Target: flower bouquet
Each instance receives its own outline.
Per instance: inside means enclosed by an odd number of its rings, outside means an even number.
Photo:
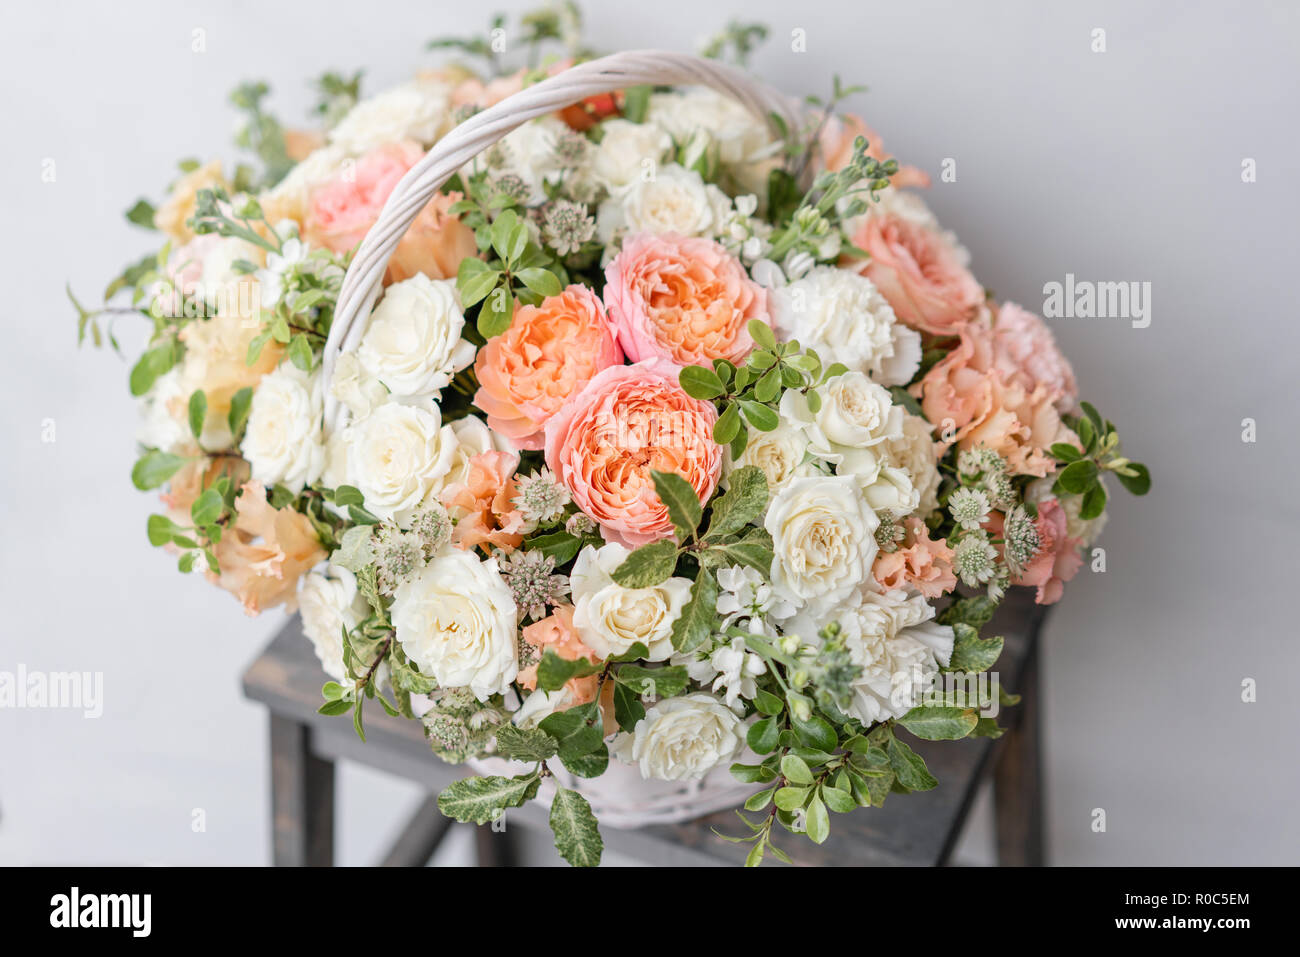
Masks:
[[[927,176],[892,159],[862,121],[838,110],[849,89],[799,104],[719,61],[651,51],[589,60],[572,39],[572,7],[525,17],[526,49],[569,43],[551,65],[483,76],[459,66],[430,71],[365,100],[356,75],[322,77],[321,131],[286,130],[265,109],[265,86],[243,86],[233,99],[248,118],[239,137],[261,168],[187,162],[158,207],[141,200],[127,215],[165,240],[109,286],[104,308],[78,308],[81,336],[115,338],[104,321],[125,312],[148,320],[149,342],[129,375],[143,414],[134,484],[164,492],[146,533],[180,565],[235,594],[251,615],[278,604],[298,611],[327,675],[321,712],[351,716],[361,736],[365,704],[422,722],[434,755],[494,772],[456,782],[438,798],[445,815],[482,824],[536,797],[549,802],[557,849],[571,864],[597,864],[603,847],[592,806],[621,805],[620,824],[744,804],[751,863],[786,854],[772,842],[777,827],[825,842],[832,816],[937,784],[906,740],[1000,734],[976,675],[994,666],[1002,641],[979,633],[1008,587],[1034,587],[1039,603],[1057,602],[1104,522],[1108,475],[1137,495],[1149,488],[1148,470],[1122,456],[1114,426],[1078,396],[1073,372],[1041,319],[1017,305],[992,301],[916,192]],[[495,46],[456,39],[433,44],[500,65]],[[714,46],[745,51],[762,31],[737,27]]]

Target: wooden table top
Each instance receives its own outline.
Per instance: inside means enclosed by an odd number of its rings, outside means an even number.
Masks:
[[[919,741],[904,733],[904,738],[924,759],[940,785],[927,792],[890,795],[883,808],[860,808],[850,813],[834,815],[830,838],[820,847],[800,836],[777,831],[776,841],[798,864],[828,866],[896,865],[933,866],[947,862],[997,742],[986,737],[944,742]],[[296,615],[247,669],[242,682],[246,696],[264,704],[274,713],[312,728],[312,750],[323,758],[351,760],[408,778],[435,792],[468,773],[468,769],[446,764],[431,753],[419,721],[389,717],[377,703],[368,701],[365,714],[366,743],[357,739],[350,714],[330,718],[317,713],[325,677]],[[687,822],[625,831],[602,825],[605,846],[636,859],[659,865],[738,865],[749,848],[719,839],[713,829],[734,836],[744,829],[731,810]],[[995,667],[1004,688],[1013,693],[1046,610],[1032,603],[1032,589],[1014,588],[982,635],[1004,635],[1005,648]],[[546,829],[546,810],[534,804],[510,812],[509,821]],[[997,719],[1005,727],[1016,720],[1017,708],[1007,708]]]

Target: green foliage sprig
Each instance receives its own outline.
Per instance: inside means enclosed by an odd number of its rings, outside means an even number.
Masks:
[[[1112,423],[1104,419],[1091,403],[1082,402],[1080,406],[1084,415],[1066,420],[1076,433],[1083,445],[1083,451],[1068,443],[1056,443],[1050,447],[1051,455],[1064,464],[1053,486],[1053,492],[1059,496],[1077,495],[1082,497],[1079,516],[1083,520],[1095,519],[1103,513],[1107,500],[1107,491],[1101,479],[1106,472],[1113,472],[1123,487],[1133,494],[1140,496],[1147,494],[1151,486],[1151,477],[1147,466],[1128,459],[1121,454],[1119,437]]]

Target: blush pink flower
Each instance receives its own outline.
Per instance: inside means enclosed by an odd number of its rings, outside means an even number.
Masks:
[[[1019,577],[1011,579],[1016,584],[1037,587],[1036,604],[1053,604],[1062,597],[1064,584],[1073,578],[1083,563],[1079,550],[1081,539],[1068,537],[1068,516],[1057,499],[1049,499],[1039,503],[1035,526],[1039,539],[1039,548],[1033,559],[1027,564]]]
[[[873,566],[873,576],[885,589],[892,590],[909,584],[927,598],[933,599],[953,590],[957,583],[952,567],[953,553],[944,539],[934,540],[929,538],[928,529],[919,518],[912,517],[905,520],[906,533],[903,542],[893,553],[879,552]]]
[[[766,290],[750,279],[741,263],[719,244],[703,237],[685,237],[667,234],[633,234],[624,241],[621,251],[606,268],[605,303],[624,352],[633,362],[660,357],[681,365],[706,365],[719,358],[738,363],[754,348],[746,327],[750,318],[768,322]]]
[[[880,137],[859,116],[849,114],[842,116],[833,116],[823,126],[818,138],[818,146],[822,169],[836,171],[846,167],[853,157],[853,146],[857,136],[863,136],[868,142],[867,155],[883,164],[893,157],[884,150]],[[899,170],[890,180],[892,186],[900,188],[930,186],[930,176],[916,167],[900,165]]]
[[[891,306],[899,320],[912,328],[938,335],[954,335],[975,316],[984,299],[983,289],[961,262],[958,251],[944,235],[893,214],[865,216],[853,239],[854,244],[869,254],[871,258],[857,268],[874,283]]]
[[[480,385],[473,402],[487,414],[489,427],[510,439],[518,449],[539,450],[544,446],[543,426],[559,407],[601,370],[623,362],[623,356],[600,299],[587,287],[573,284],[556,296],[546,298],[539,306],[517,307],[508,330],[490,340],[479,352],[474,367]]]
[[[538,664],[547,650],[551,650],[565,660],[576,661],[584,658],[594,663],[600,660],[595,652],[582,643],[573,624],[573,605],[564,604],[556,606],[551,616],[521,628],[521,639],[535,650]],[[570,698],[564,708],[578,706],[595,700],[600,683],[598,674],[568,679],[564,687],[570,691]],[[530,692],[537,687],[537,664],[537,662],[519,671],[516,682]]]
[[[1040,317],[1012,303],[1005,303],[998,310],[993,329],[995,366],[1007,381],[1019,383],[1030,392],[1042,385],[1051,395],[1058,410],[1063,413],[1072,412],[1077,405],[1078,391],[1072,367],[1060,350],[1050,329]]]
[[[412,142],[397,142],[374,149],[314,188],[309,196],[305,227],[306,238],[314,245],[323,246],[342,254],[354,248],[367,234],[399,180],[424,156],[422,148]],[[455,277],[461,260],[478,254],[472,230],[447,212],[452,203],[460,198],[459,194],[436,195],[422,210],[393,253],[385,278],[390,284],[422,272],[434,280]]]
[[[485,553],[490,553],[489,545],[510,552],[523,543],[524,518],[513,503],[516,493],[515,473],[519,456],[508,452],[490,450],[473,455],[469,460],[467,474],[464,481],[449,484],[438,497],[455,521],[452,537],[454,543],[467,551],[481,546]]]
[[[598,374],[545,423],[545,456],[547,465],[570,492],[575,503],[600,526],[606,539],[634,547],[672,535],[673,525],[654,487],[651,471],[673,472],[685,478],[703,503],[711,496],[718,482],[723,452],[711,437],[717,414],[712,404],[691,398],[678,384],[679,367],[664,359],[650,359],[630,366],[611,366]]]

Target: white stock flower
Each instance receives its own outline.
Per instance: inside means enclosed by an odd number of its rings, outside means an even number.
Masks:
[[[714,692],[723,691],[724,703],[730,708],[736,706],[738,698],[752,699],[757,691],[756,678],[766,673],[766,664],[760,656],[747,650],[744,638],[734,637],[730,642],[715,649],[710,658],[710,664],[719,673],[711,686]]]
[[[770,305],[774,328],[783,339],[798,341],[802,347],[814,349],[827,362],[840,362],[851,370],[868,374],[873,380],[885,386],[906,384],[919,368],[922,353],[919,333],[897,322],[892,308],[867,277],[832,266],[820,266],[795,281],[772,290]]]
[[[329,133],[329,142],[353,156],[358,156],[383,145],[403,140],[413,140],[426,147],[432,145],[450,124],[450,87],[441,81],[430,79],[415,79],[391,88],[357,104]]]
[[[357,355],[361,368],[366,375],[382,383],[396,398],[433,397],[451,381],[453,375],[473,362],[476,350],[473,344],[461,338],[465,320],[459,304],[455,280],[432,280],[420,272],[411,278],[391,285],[370,316]]]
[[[792,478],[819,473],[817,467],[811,462],[807,462],[809,443],[804,429],[798,424],[782,417],[776,429],[765,433],[754,428],[749,430],[746,448],[739,458],[732,460],[729,449],[724,457],[724,469],[728,475],[736,469],[747,466],[757,466],[764,474],[770,492],[774,492],[785,485]]]
[[[720,589],[717,605],[717,612],[724,617],[759,619],[770,617],[776,620],[787,618],[796,611],[789,602],[778,597],[773,588],[758,571],[748,566],[737,565],[717,570],[716,576]]]
[[[602,139],[594,148],[591,163],[591,173],[596,182],[611,193],[617,193],[626,187],[655,174],[663,160],[668,156],[672,148],[671,137],[661,127],[647,123],[634,123],[627,120],[615,118],[601,124]]]
[[[310,572],[299,581],[298,600],[304,634],[308,637],[325,672],[335,681],[346,685],[350,682],[344,662],[342,644],[342,630],[352,630],[367,614],[368,604],[358,591],[353,573],[342,567],[330,564],[326,574]]]
[[[619,230],[624,229],[631,233],[674,233],[685,236],[699,236],[714,238],[724,231],[732,215],[730,198],[715,186],[705,183],[698,172],[671,163],[659,169],[652,179],[637,179],[617,196],[602,203],[597,212],[598,234],[602,241],[609,242]]]
[[[650,707],[631,733],[620,733],[614,741],[613,752],[623,762],[637,764],[644,779],[675,780],[700,778],[715,768],[728,765],[744,746],[744,727],[740,718],[715,697],[706,693],[696,693],[660,701]]]
[[[280,483],[295,494],[318,480],[325,466],[325,450],[321,439],[322,387],[319,373],[309,374],[286,362],[262,378],[253,394],[246,432],[241,443],[241,453],[250,464],[252,477],[267,487]]]
[[[380,406],[347,430],[347,466],[348,481],[364,495],[366,509],[382,519],[392,520],[404,526],[427,497],[441,488],[455,458],[457,442],[452,426],[442,426],[437,407],[423,408],[389,403]]]
[[[481,561],[471,552],[451,548],[432,558],[416,576],[396,589],[391,611],[396,636],[406,654],[421,672],[434,679],[442,689],[467,688],[481,701],[508,690],[518,671],[516,635],[516,606],[509,589],[499,574],[495,559]]]
[[[598,549],[587,545],[579,555],[569,576],[574,606],[574,625],[582,641],[602,658],[623,654],[639,642],[649,649],[646,661],[664,661],[672,655],[671,628],[689,599],[691,583],[688,579],[673,577],[655,586],[644,588],[626,588],[616,583],[611,576],[631,551],[618,543],[608,543]]]
[[[274,306],[282,297],[286,278],[290,272],[305,261],[309,250],[307,245],[296,237],[285,240],[279,252],[268,252],[266,258],[266,266],[256,273],[261,289],[261,303],[263,307]]]
[[[842,475],[795,478],[773,496],[764,525],[773,538],[774,552],[772,583],[779,595],[796,605],[840,601],[869,576],[877,550],[874,534],[880,522],[853,478]]]

